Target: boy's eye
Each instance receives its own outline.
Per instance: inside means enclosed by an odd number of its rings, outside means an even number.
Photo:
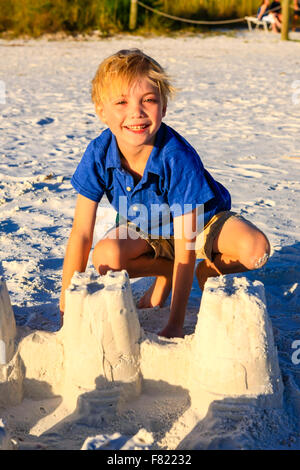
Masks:
[[[114,104],[118,105],[121,104],[119,105],[126,104],[126,100],[120,100],[118,101]]]
[[[156,99],[154,98],[146,98],[145,101],[148,102],[156,102]]]

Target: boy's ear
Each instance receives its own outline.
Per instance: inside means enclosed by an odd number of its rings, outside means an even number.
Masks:
[[[165,104],[162,109],[162,117],[165,117],[167,110],[167,104]]]
[[[97,104],[96,103],[95,108],[96,113],[100,119],[103,123],[106,123],[105,111],[104,110],[103,104]]]

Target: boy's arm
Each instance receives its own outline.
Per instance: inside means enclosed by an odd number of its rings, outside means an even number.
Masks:
[[[183,337],[183,327],[187,304],[193,282],[195,262],[196,258],[195,251],[191,245],[196,240],[196,209],[194,211],[174,219],[174,234],[175,256],[173,272],[171,309],[169,320],[167,325],[159,334],[166,337]]]
[[[65,308],[65,291],[68,287],[75,271],[83,272],[85,271],[93,239],[93,234],[98,203],[91,200],[79,194],[77,200],[73,224],[66,250],[63,267],[62,286],[60,300],[60,309],[62,316]]]

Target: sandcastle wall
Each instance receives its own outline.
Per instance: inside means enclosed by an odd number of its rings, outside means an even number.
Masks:
[[[191,354],[192,359],[189,374],[189,388],[193,405],[204,414],[213,401],[227,398],[252,400],[256,406],[271,407],[280,407],[282,403],[282,382],[271,322],[268,316],[264,288],[263,284],[258,281],[251,282],[247,278],[230,275],[217,278],[211,278],[207,281],[199,312]]]
[[[0,279],[0,313],[1,311],[0,320],[0,365],[5,364],[11,360],[15,351],[16,324],[9,296],[6,285],[4,281]]]
[[[99,276],[93,273],[75,273],[70,286],[66,292],[66,307],[63,327],[56,333],[34,331],[21,338],[16,345],[16,328],[7,290],[4,282],[1,283],[0,337],[4,345],[0,370],[0,405],[18,404],[24,397],[41,398],[60,395],[71,411],[77,406],[90,409],[96,414],[113,395],[116,410],[125,401],[138,396],[147,380],[179,386],[189,392],[192,405],[203,417],[212,401],[228,398],[243,400],[251,399],[256,406],[271,407],[281,406],[282,396],[282,384],[271,324],[267,311],[263,284],[257,281],[251,282],[244,277],[224,276],[208,279],[204,289],[195,333],[182,339],[176,338],[168,340],[146,332],[141,329],[126,270]]]

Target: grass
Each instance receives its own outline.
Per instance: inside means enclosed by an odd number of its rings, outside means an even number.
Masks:
[[[110,35],[115,33],[128,31],[130,0],[0,0],[0,32],[8,32],[14,36],[27,35],[33,37],[38,37],[44,33],[52,33],[63,31],[71,34],[83,32],[87,33],[93,30],[100,30],[103,35]],[[261,0],[144,0],[145,3],[152,7],[173,15],[191,19],[218,20],[236,18],[255,13]],[[188,31],[207,31],[207,28],[191,27],[186,24],[159,16],[139,7],[137,32],[148,33],[165,33],[183,30]]]

